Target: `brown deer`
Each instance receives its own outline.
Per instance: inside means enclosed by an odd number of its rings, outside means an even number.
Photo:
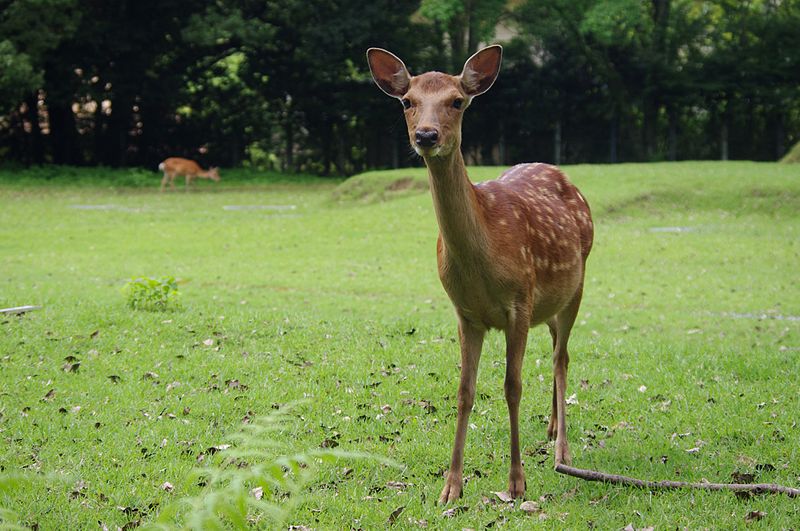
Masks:
[[[185,191],[189,187],[192,181],[197,178],[207,178],[217,182],[221,180],[218,172],[218,168],[212,167],[207,170],[203,170],[195,161],[188,159],[176,157],[170,157],[161,162],[158,167],[164,174],[161,184],[160,190],[163,192],[167,183],[174,189],[174,180],[177,176],[181,175],[185,176]]]
[[[504,331],[506,339],[506,370],[504,386],[510,421],[511,457],[508,492],[516,498],[524,496],[525,479],[521,461],[518,430],[522,364],[529,328],[546,322],[553,340],[554,375],[552,409],[547,434],[555,443],[555,464],[571,464],[566,434],[565,401],[568,361],[567,342],[581,302],[585,265],[594,238],[590,208],[582,195],[556,167],[541,163],[519,164],[504,172],[498,179],[473,186],[468,177],[460,147],[462,116],[474,97],[487,91],[494,83],[501,65],[502,47],[495,45],[480,50],[467,60],[460,75],[454,76],[434,71],[412,77],[401,60],[386,50],[372,47],[366,52],[373,79],[385,93],[402,101],[410,143],[427,165],[435,213],[440,231],[437,246],[438,272],[442,283],[456,310],[461,353],[461,370],[458,394],[456,435],[449,471],[439,501],[444,504],[461,497],[464,444],[475,393],[478,366],[485,334],[490,328]]]

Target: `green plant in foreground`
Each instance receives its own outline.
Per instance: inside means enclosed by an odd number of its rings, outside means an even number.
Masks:
[[[179,499],[165,508],[149,527],[155,529],[249,529],[252,525],[281,528],[303,500],[303,492],[317,476],[321,464],[330,463],[343,458],[376,458],[362,453],[343,452],[331,449],[320,449],[281,456],[281,434],[286,434],[290,425],[286,408],[262,417],[254,419],[231,437],[233,445],[221,445],[208,450],[215,457],[207,459],[208,465],[193,471],[187,478],[187,482],[204,486],[200,494]],[[389,460],[381,459],[384,464],[398,466]]]
[[[21,524],[19,515],[13,511],[0,506],[0,530],[6,531],[17,530],[23,530],[29,528]],[[26,487],[28,482],[27,478],[18,474],[11,474],[7,475],[0,475],[0,494],[14,490]]]
[[[128,305],[133,309],[138,310],[161,311],[179,307],[178,281],[173,276],[166,276],[159,279],[144,277],[134,277],[124,285],[122,289],[127,298]]]

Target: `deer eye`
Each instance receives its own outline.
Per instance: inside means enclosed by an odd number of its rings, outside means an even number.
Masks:
[[[452,104],[453,108],[457,109],[461,109],[463,105],[463,99],[459,98],[458,98],[454,100]]]
[[[406,98],[403,98],[401,101],[405,110],[411,108],[412,104],[410,100]]]

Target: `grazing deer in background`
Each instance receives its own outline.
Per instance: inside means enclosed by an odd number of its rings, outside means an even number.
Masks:
[[[216,182],[220,182],[220,178],[217,167],[212,167],[207,170],[203,170],[195,161],[188,159],[176,157],[170,157],[160,163],[158,167],[164,174],[161,184],[160,190],[163,192],[167,183],[174,189],[174,180],[177,176],[181,175],[185,176],[185,191],[189,187],[192,181],[197,178],[208,178]]]
[[[456,435],[449,471],[439,501],[444,504],[459,498],[462,491],[463,455],[469,416],[473,405],[479,360],[486,330],[501,329],[506,336],[506,371],[504,387],[510,419],[511,459],[508,491],[515,498],[525,495],[525,479],[521,461],[518,430],[522,364],[529,328],[546,322],[552,335],[554,372],[552,411],[547,431],[549,439],[555,439],[555,464],[571,464],[566,434],[565,401],[568,361],[567,342],[581,302],[586,261],[594,239],[590,210],[583,196],[556,167],[539,163],[515,165],[495,180],[473,185],[468,178],[460,146],[462,117],[472,98],[487,91],[497,78],[503,51],[497,44],[480,50],[466,61],[462,73],[457,77],[434,71],[411,77],[403,62],[385,49],[369,48],[367,56],[373,79],[385,93],[402,101],[411,145],[425,160],[440,234],[437,243],[438,275],[456,310],[461,351],[461,370],[458,398]]]

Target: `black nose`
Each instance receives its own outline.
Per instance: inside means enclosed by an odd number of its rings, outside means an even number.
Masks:
[[[432,147],[437,143],[438,139],[438,132],[434,129],[421,129],[416,131],[415,135],[415,139],[417,146],[422,147]]]

